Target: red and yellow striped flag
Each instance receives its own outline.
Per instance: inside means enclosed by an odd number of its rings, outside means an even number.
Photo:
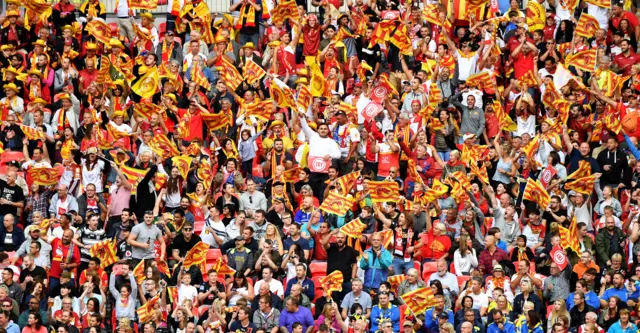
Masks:
[[[374,203],[391,202],[396,202],[399,197],[399,185],[394,181],[369,181],[369,192],[371,199]]]
[[[227,114],[223,112],[217,113],[201,113],[202,118],[206,125],[209,131],[218,130],[231,125],[231,120]]]
[[[190,250],[186,253],[183,263],[183,268],[187,269],[194,265],[201,267],[201,272],[206,272],[206,267],[203,267],[206,261],[206,255],[209,248],[209,245],[200,241]]]
[[[336,179],[337,183],[337,185],[341,188],[343,196],[349,193],[355,184],[357,180],[361,176],[361,172],[359,171],[355,171],[340,177]]]
[[[321,278],[320,283],[323,289],[326,293],[330,295],[334,291],[342,291],[342,285],[344,281],[343,275],[341,271],[335,269],[335,271],[326,276]]]
[[[60,176],[58,173],[58,169],[54,168],[32,168],[27,171],[28,175],[32,178],[34,184],[44,186],[52,186],[57,184]]]
[[[593,193],[594,186],[596,178],[596,174],[592,174],[592,175],[580,178],[570,182],[565,183],[565,190],[569,191],[572,190],[578,193],[589,195]]]
[[[137,192],[137,187],[139,183],[145,176],[147,172],[147,170],[142,170],[131,167],[125,165],[121,165],[121,170],[124,176],[127,178],[129,182],[132,186],[132,194],[136,194]]]
[[[510,117],[505,111],[503,107],[499,101],[493,101],[493,109],[499,122],[501,130],[511,132],[517,130],[517,125]]]
[[[244,78],[240,74],[236,68],[234,64],[229,61],[226,56],[223,56],[221,62],[221,66],[217,67],[218,72],[223,76],[224,80],[228,85],[231,89],[235,91],[242,82]]]
[[[298,166],[294,167],[294,168],[287,170],[282,173],[281,178],[284,182],[288,182],[293,183],[298,181],[300,176],[300,173],[303,169]]]
[[[523,147],[522,146],[522,151],[528,158],[533,159],[535,154],[536,154],[540,146],[540,137],[541,136],[537,135],[532,139],[531,139],[527,145]]]
[[[167,287],[168,301],[169,302],[173,304],[177,303],[178,301],[178,287]]]
[[[145,324],[153,319],[153,314],[156,305],[159,301],[162,293],[158,293],[158,294],[150,299],[144,304],[139,307],[136,311],[138,315],[140,324]]]
[[[88,33],[88,34],[93,36],[97,41],[102,43],[108,45],[111,38],[111,29],[107,22],[100,18],[94,17],[95,18],[86,24],[85,29]],[[100,63],[104,66],[104,61]],[[103,55],[103,59],[105,58]]]
[[[115,247],[116,243],[115,240],[110,239],[106,239],[93,245],[90,249],[90,256],[100,259],[100,267],[103,268],[109,266],[117,261],[116,251]]]
[[[579,163],[578,169],[577,169],[566,178],[568,179],[577,179],[589,176],[591,173],[591,166],[589,162],[584,160],[581,160],[577,163]]]
[[[218,275],[223,275],[232,276],[234,275],[236,271],[230,267],[228,265],[221,256],[216,261],[211,268],[212,269],[217,272]]]
[[[45,139],[45,134],[40,129],[29,127],[20,123],[18,125],[21,130],[24,134],[27,139],[30,140],[40,140]]]
[[[622,127],[619,118],[618,113],[614,112],[607,112],[603,118],[603,124],[610,130],[618,134],[622,131]]]
[[[407,306],[413,313],[415,315],[423,313],[428,309],[438,304],[433,294],[431,287],[424,287],[419,289],[418,289],[400,296]]]
[[[166,260],[157,260],[157,268],[159,272],[164,274],[167,276],[171,276],[169,268],[167,263]]]
[[[158,4],[158,0],[127,0],[128,5],[130,9],[136,9],[153,10],[157,8]]]
[[[432,202],[436,200],[448,192],[449,189],[447,185],[443,184],[440,180],[434,178],[433,182],[432,187],[425,190],[423,194],[420,198],[420,202],[424,205]]]
[[[353,203],[353,198],[345,195],[341,195],[334,191],[330,191],[329,193],[322,203],[319,209],[324,211],[328,213],[334,214],[338,216],[344,216],[350,209]]]
[[[486,184],[489,184],[488,172],[484,163],[483,163],[479,168],[476,162],[472,162],[471,164],[470,162],[470,169],[473,174],[481,181]]]
[[[283,23],[285,19],[289,19],[291,22],[300,21],[300,17],[295,0],[286,0],[279,2],[271,12],[272,16],[273,23]]]
[[[578,22],[575,29],[574,33],[580,36],[587,38],[592,38],[596,31],[600,29],[599,21],[593,16],[585,13],[582,13]]]
[[[391,285],[391,290],[395,293],[397,293],[398,288],[401,283],[407,278],[406,275],[403,274],[401,275],[388,276],[387,280]]]
[[[408,167],[407,171],[408,175],[412,178],[414,182],[416,182],[424,184],[422,178],[418,172],[416,166],[415,162],[413,159],[409,159],[408,162]]]
[[[179,171],[183,179],[187,179],[188,172],[189,172],[193,157],[180,155],[181,156],[175,156],[171,159],[174,167],[176,167]]]
[[[496,87],[493,80],[491,77],[490,73],[486,71],[482,71],[482,72],[469,76],[466,81],[467,85],[475,87],[481,90],[484,89],[492,89]]]
[[[118,130],[112,122],[106,124],[106,129],[110,136],[115,140],[119,140],[123,138],[131,136],[131,134]]]
[[[134,106],[133,113],[138,115],[142,117],[147,120],[150,119],[153,114],[162,114],[160,113],[164,111],[163,110],[159,105],[151,103],[134,103]]]
[[[569,248],[576,252],[579,256],[581,253],[581,246],[579,240],[579,236],[578,232],[576,216],[574,215],[570,224],[569,228],[566,228],[558,224],[558,228],[560,239],[560,247],[567,249]]]
[[[438,26],[442,26],[442,22],[440,19],[440,7],[439,5],[434,3],[435,4],[430,4],[425,6],[421,13],[421,17],[423,20]]]
[[[347,223],[340,228],[340,232],[341,232],[349,237],[355,238],[359,238],[366,227],[366,225],[359,219],[361,218],[357,218]]]
[[[538,86],[536,78],[534,72],[533,74],[533,70],[529,70],[519,79],[520,85],[528,87],[536,87]]]
[[[136,266],[133,270],[133,274],[136,279],[137,283],[140,284],[146,279],[145,265],[145,261],[141,260]]]
[[[164,160],[172,157],[180,154],[180,152],[177,148],[175,144],[164,134],[155,134],[149,144],[152,149],[158,156],[162,156]]]
[[[589,3],[597,6],[602,8],[609,9],[607,10],[611,9],[611,1],[609,0],[583,0],[587,3]]]
[[[191,75],[192,81],[202,88],[207,91],[210,89],[211,85],[209,81],[204,75],[202,72],[202,70],[199,66],[197,61],[192,63],[193,64],[191,68]]]
[[[296,102],[298,109],[298,111],[307,113],[306,112],[313,101],[313,97],[310,89],[308,85],[304,85],[299,88],[298,95]]]
[[[488,145],[478,145],[474,143],[474,144],[469,145],[463,142],[462,147],[462,151],[460,160],[464,163],[467,164],[479,161],[480,159],[488,149]]]
[[[382,242],[381,243],[384,248],[388,248],[391,243],[392,243],[393,239],[393,230],[389,229],[381,231],[378,231],[376,234],[380,235],[381,237]]]
[[[573,66],[583,71],[592,72],[595,70],[595,66],[597,61],[597,51],[594,49],[588,50],[581,51],[577,53],[568,55],[565,59],[565,67]]]
[[[256,81],[259,80],[266,75],[266,71],[256,63],[252,60],[247,60],[244,65],[243,71],[244,77],[247,83],[251,84]]]
[[[523,199],[535,202],[539,205],[541,209],[546,209],[549,205],[550,201],[550,197],[547,191],[542,185],[539,180],[534,180],[528,177],[526,186],[523,193]]]

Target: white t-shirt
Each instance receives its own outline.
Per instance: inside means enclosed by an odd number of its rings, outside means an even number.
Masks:
[[[477,63],[479,56],[478,52],[475,52],[471,57],[464,57],[457,49],[455,54],[458,62],[459,73],[458,80],[466,80],[470,76],[476,73]]]
[[[227,237],[224,224],[221,220],[217,222],[208,219],[205,222],[205,226],[201,232],[200,235],[202,242],[208,244],[214,248],[220,248],[215,239],[213,235],[207,227],[213,228],[218,237],[222,238],[224,243],[227,239]]]
[[[473,309],[476,310],[480,311],[481,308],[488,308],[489,301],[487,295],[484,293],[480,293],[479,295],[475,295],[472,291],[471,293],[466,294],[473,299]]]
[[[48,239],[48,243],[50,243],[51,244],[54,239],[57,238],[61,239],[63,235],[64,231],[59,225],[58,227],[54,228],[49,238]],[[68,227],[72,230],[74,235],[76,234],[76,228],[72,226]]]
[[[44,160],[37,162],[34,160],[30,160],[24,163],[23,162],[22,168],[23,170],[27,170],[31,168],[52,168],[51,164]]]
[[[346,125],[339,125],[336,123],[330,127],[331,135],[333,137],[336,130],[336,126],[338,126],[338,145],[339,145],[342,157],[346,157],[348,155],[350,148],[349,150],[351,144],[357,144],[360,140],[360,134],[357,128],[347,123]],[[346,134],[345,131],[349,131]],[[346,141],[343,143],[342,141]]]
[[[188,299],[194,302],[198,294],[197,290],[194,286],[181,284],[178,290],[178,295],[179,301],[178,299],[179,304],[183,304],[181,303],[186,299]]]
[[[281,282],[275,279],[271,279],[270,284],[269,282],[270,291],[275,294],[282,298],[284,294],[283,286]],[[254,286],[254,290],[259,290],[260,287],[262,283],[266,283],[264,280],[260,280],[256,282]]]
[[[96,188],[96,193],[102,193],[103,191],[102,172],[105,168],[105,164],[103,160],[98,160],[91,170],[88,169],[84,158],[81,165],[82,169],[82,183],[85,188],[90,184],[94,184]]]

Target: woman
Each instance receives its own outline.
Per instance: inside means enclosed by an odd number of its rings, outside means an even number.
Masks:
[[[526,279],[522,279],[520,282],[520,287],[521,293],[515,296],[513,304],[513,310],[517,313],[523,313],[523,308],[526,302],[532,302],[534,305],[534,311],[541,313],[542,309],[542,304],[540,298],[534,292],[532,283]]]
[[[490,310],[487,316],[487,326],[493,322],[493,315],[497,310],[501,310],[501,312],[505,318],[510,318],[514,317],[515,313],[511,309],[510,303],[508,301],[506,295],[499,295],[495,301],[496,307]]]
[[[235,306],[238,301],[243,298],[247,298],[250,302],[254,297],[254,291],[253,284],[248,281],[247,277],[245,277],[243,272],[236,272],[233,281],[227,287],[227,302],[230,307]]]
[[[540,317],[540,314],[534,310],[530,310],[526,312],[527,318],[528,333],[544,333]]]
[[[507,192],[510,192],[511,184],[511,177],[516,177],[517,171],[514,161],[511,154],[511,148],[508,144],[504,144],[504,145],[500,143],[500,137],[496,136],[494,139],[494,146],[499,160],[497,164],[496,171],[491,180],[496,183],[501,183],[506,188]]]
[[[234,158],[231,158],[227,160],[226,159],[224,164],[221,161],[219,165],[224,165],[224,167],[219,170],[214,179],[214,183],[217,191],[221,190],[222,184],[226,183],[230,183],[234,185],[236,193],[239,193],[242,186],[244,180],[241,173],[238,169],[237,162]]]
[[[622,216],[622,207],[620,201],[613,196],[613,190],[611,186],[604,186],[602,190],[603,198],[598,201],[595,207],[594,212],[599,216],[605,215],[604,214],[605,207],[611,206],[613,209],[614,214],[619,218]]]
[[[163,329],[168,330],[168,325],[164,320],[162,311],[158,309],[154,309],[152,313],[152,320],[154,324],[156,329],[160,330]]]
[[[173,167],[169,176],[167,180],[166,187],[166,193],[163,199],[165,203],[165,211],[172,212],[180,207],[180,201],[182,197],[184,183],[180,176],[180,172],[177,167]]]
[[[447,162],[449,161],[451,149],[449,143],[446,141],[453,141],[455,137],[457,137],[455,126],[451,122],[450,116],[447,110],[440,110],[439,115],[439,122],[443,124],[443,128],[434,131],[434,145],[437,152],[443,161]]]
[[[25,295],[23,306],[23,308],[27,308],[28,303],[31,299],[35,298],[39,300],[39,307],[43,310],[47,310],[48,306],[47,298],[47,292],[46,287],[42,279],[39,277],[34,280],[31,288],[31,292],[27,295]]]
[[[280,255],[280,256],[284,255],[284,250],[282,240],[282,238],[279,233],[276,226],[272,224],[268,224],[266,228],[265,235],[260,241],[259,244],[259,248],[263,248],[262,247],[263,244],[266,239],[270,240],[274,243],[272,244],[277,244],[277,250]]]
[[[115,316],[117,320],[124,319],[135,320],[136,312],[137,282],[132,272],[129,272],[129,279],[130,285],[123,285],[118,292],[118,290],[115,285],[116,273],[112,271],[109,281],[109,289],[112,295],[115,299],[115,304],[114,308],[115,312]]]
[[[66,297],[71,299],[71,309],[76,313],[80,313],[80,303],[78,299],[71,294],[73,289],[68,285],[61,285],[60,290],[60,295],[54,298],[53,306],[51,308],[51,313],[55,315],[58,310],[63,309],[63,301]]]
[[[456,332],[452,324],[448,322],[444,324],[440,327],[439,333],[456,333]]]
[[[514,262],[519,261],[525,259],[532,262],[535,258],[533,251],[528,247],[526,245],[527,240],[525,235],[519,235],[516,239],[516,246],[511,252],[511,261]]]
[[[99,194],[103,192],[103,174],[105,167],[105,163],[103,160],[99,159],[97,155],[98,151],[96,147],[91,147],[87,149],[87,153],[86,157],[82,159],[82,164],[81,162],[82,170],[82,185],[86,188],[90,184],[94,184],[96,189],[96,193]]]
[[[105,302],[103,302],[102,306],[97,298],[90,298],[85,305],[84,303],[81,303],[81,320],[83,329],[89,327],[88,318],[95,313],[99,313],[104,319],[106,315],[106,311]]]
[[[306,262],[304,252],[301,246],[297,243],[293,243],[288,252],[283,255],[281,267],[286,273],[285,281],[288,281],[296,276],[296,265],[301,263],[306,265]]]
[[[569,20],[564,20],[562,21],[561,21],[556,31],[555,35],[555,39],[557,44],[569,43],[572,41],[573,37],[573,23]]]
[[[486,291],[487,295],[491,295],[495,289],[502,289],[505,295],[510,302],[513,302],[514,296],[510,284],[510,278],[505,275],[504,269],[499,265],[495,265],[493,271],[493,275],[486,278]]]
[[[623,39],[627,39],[631,42],[628,44],[632,47],[634,54],[637,50],[636,37],[636,34],[633,27],[630,25],[629,20],[625,19],[621,19],[618,25],[618,29],[613,29],[614,32],[621,32],[623,35]]]
[[[226,327],[227,323],[225,316],[226,312],[225,311],[225,300],[221,299],[216,299],[207,311],[208,311],[208,317],[204,321],[202,325],[203,328],[218,325],[221,327]],[[212,332],[214,331],[209,331],[205,330],[205,332]]]
[[[464,296],[464,297],[461,303],[462,307],[457,311],[456,312],[454,318],[454,322],[456,326],[465,321],[465,320],[464,316],[465,312],[470,310],[474,312],[475,318],[481,318],[479,310],[473,308],[474,303],[473,298],[470,297],[472,296]]]
[[[409,269],[414,267],[413,262],[414,245],[418,240],[417,233],[413,232],[414,224],[414,215],[403,212],[401,212],[398,218],[397,226],[394,231],[394,238],[392,254],[393,254],[393,258],[392,267],[394,274],[398,275],[407,273]]]
[[[448,289],[446,293],[440,280],[431,280],[429,284],[431,288],[434,295],[439,294],[440,294],[444,295],[445,305],[444,309],[453,309],[451,297],[448,291]]]
[[[47,333],[47,328],[43,325],[41,315],[37,312],[33,313],[30,313],[28,319],[28,326],[26,326],[22,329],[22,333]]]
[[[488,201],[483,194],[481,189],[481,185],[475,182],[471,184],[471,193],[474,197],[476,201],[481,212],[486,216],[489,212],[489,205]]]
[[[559,317],[564,316],[569,318],[571,316],[567,310],[566,305],[564,299],[557,299],[553,304],[552,310],[550,314],[548,314],[547,331],[551,332],[554,324],[558,322]],[[566,319],[569,321],[571,319]]]
[[[517,100],[515,108],[516,121],[517,125],[517,129],[514,135],[521,137],[525,134],[529,134],[533,138],[536,134],[536,127],[535,104],[532,97],[527,91],[523,91],[521,96]]]
[[[469,276],[472,270],[478,266],[478,262],[476,253],[472,246],[472,242],[468,235],[461,235],[458,241],[458,248],[454,253],[454,263],[455,271],[457,276]]]
[[[619,317],[620,319],[616,322],[608,329],[607,333],[618,333],[637,332],[638,328],[633,322],[630,322],[630,313],[628,309],[623,309],[619,311]]]
[[[346,332],[348,329],[347,323],[343,320],[339,310],[335,301],[330,303],[326,303],[323,308],[322,313],[315,322],[315,329],[318,330],[320,325],[325,324],[329,327],[330,331],[338,333]]]
[[[226,161],[230,159],[236,159],[239,157],[235,144],[231,139],[226,138],[221,141],[221,145],[222,149],[218,150],[217,159],[220,166],[226,165]]]
[[[551,151],[553,152],[550,152],[547,158],[547,167],[552,166],[556,171],[556,176],[561,180],[566,180],[567,176],[567,171],[566,167],[562,164],[560,163],[561,159],[560,155],[555,151]]]
[[[606,331],[615,323],[620,319],[620,313],[622,309],[622,304],[620,298],[613,296],[609,298],[607,307],[602,309],[598,321],[598,325],[602,327]]]
[[[189,322],[193,323],[195,322],[193,314],[190,310],[185,307],[177,306],[174,310],[169,319],[169,323],[174,332],[186,332],[186,327]]]

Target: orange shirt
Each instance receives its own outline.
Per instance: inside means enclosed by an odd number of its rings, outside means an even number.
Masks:
[[[591,261],[589,265],[585,265],[581,262],[578,262],[573,268],[573,272],[577,273],[578,279],[581,279],[585,271],[590,268],[595,268],[599,274],[600,270],[599,266],[594,263],[596,262]]]

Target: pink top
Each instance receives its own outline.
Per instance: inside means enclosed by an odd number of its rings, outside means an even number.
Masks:
[[[30,326],[27,326],[22,329],[22,333],[47,333],[47,330],[45,325],[41,326],[39,330],[32,329]]]

